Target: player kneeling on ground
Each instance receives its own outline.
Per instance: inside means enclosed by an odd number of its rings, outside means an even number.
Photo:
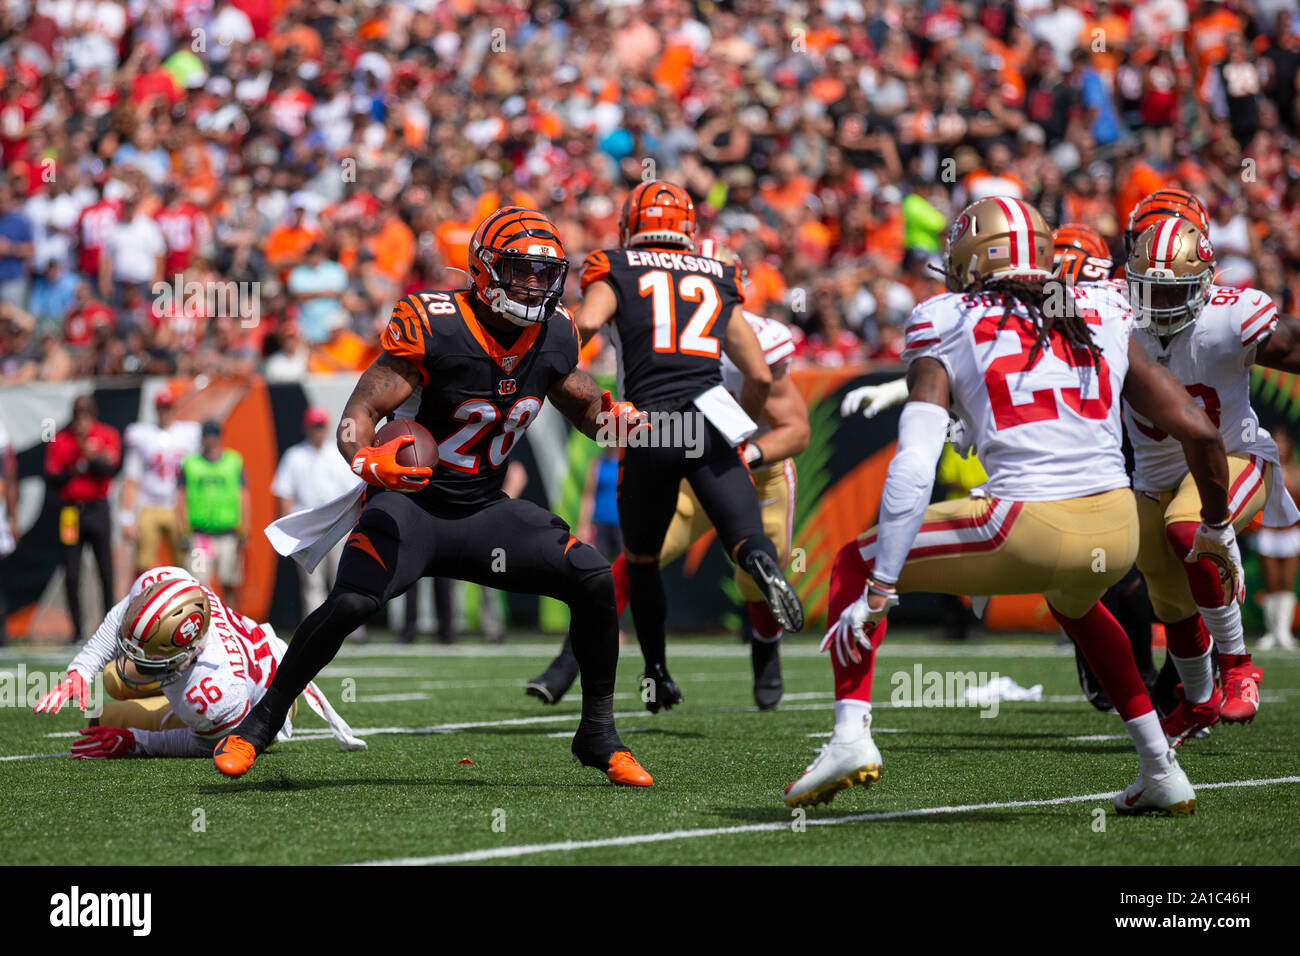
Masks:
[[[1192,541],[1192,553],[1222,559],[1229,575],[1240,576],[1228,513],[1228,465],[1220,433],[1174,378],[1131,340],[1134,313],[1117,290],[1097,285],[1068,285],[1052,278],[1052,238],[1041,213],[1019,200],[994,196],[966,207],[950,229],[946,264],[949,291],[919,304],[905,326],[909,398],[900,417],[898,446],[882,494],[880,525],[841,548],[833,564],[826,649],[831,649],[835,680],[835,726],[831,740],[784,796],[789,806],[822,803],[847,786],[880,780],[882,759],[870,735],[870,693],[875,657],[899,592],[920,591],[975,595],[1042,592],[1054,617],[1081,648],[1135,743],[1141,759],[1138,780],[1114,799],[1118,813],[1191,813],[1196,796],[1165,738],[1123,630],[1098,599],[1133,565],[1137,550],[1137,514],[1121,451],[1120,397],[1179,441],[1201,496],[1203,524]],[[989,476],[986,494],[927,506],[952,408],[969,424]]]
[[[103,622],[69,666],[65,679],[36,705],[36,713],[56,713],[72,698],[85,711],[89,684],[102,671],[108,700],[96,725],[86,728],[71,750],[77,758],[107,758],[131,756],[207,757],[217,739],[238,723],[262,697],[286,648],[268,625],[259,625],[228,607],[182,568],[160,567],[138,576],[126,598],[110,609]],[[303,690],[309,706],[327,722],[341,750],[366,750],[314,684]],[[276,734],[276,740],[288,740],[292,734],[291,713]]]

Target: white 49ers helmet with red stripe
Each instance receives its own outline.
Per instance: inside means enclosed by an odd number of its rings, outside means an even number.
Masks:
[[[945,261],[948,291],[955,292],[967,291],[976,279],[1009,278],[1050,279],[1053,269],[1052,233],[1041,213],[1027,203],[1011,197],[989,197],[975,202],[966,207],[950,226]]]
[[[129,686],[158,682],[164,684],[176,680],[202,650],[208,631],[211,617],[207,593],[197,581],[188,577],[156,581],[143,589],[129,604],[118,630],[115,661],[119,675]]]
[[[1126,268],[1130,303],[1143,322],[1150,323],[1158,335],[1169,336],[1195,323],[1208,299],[1215,269],[1215,251],[1206,233],[1196,224],[1180,217],[1167,217],[1146,228],[1137,238],[1130,253]]]

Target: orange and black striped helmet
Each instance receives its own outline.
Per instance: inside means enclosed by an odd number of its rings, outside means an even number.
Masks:
[[[1109,247],[1099,232],[1091,226],[1077,223],[1067,223],[1055,230],[1053,236],[1055,275],[1072,284],[1109,280],[1114,270],[1114,264]]]
[[[469,274],[479,299],[515,324],[526,327],[549,319],[561,302],[569,265],[556,226],[542,212],[518,206],[507,206],[491,214],[478,226],[471,240],[468,261]]]
[[[620,246],[627,247],[662,244],[677,245],[693,250],[696,224],[694,205],[686,191],[678,185],[660,180],[652,180],[638,185],[630,191],[623,204],[619,219]]]
[[[1203,232],[1208,231],[1209,225],[1208,211],[1203,203],[1197,196],[1180,188],[1168,187],[1157,190],[1140,200],[1131,211],[1124,237],[1124,249],[1126,257],[1132,254],[1135,242],[1144,231],[1162,219],[1170,217],[1183,218],[1193,223]]]

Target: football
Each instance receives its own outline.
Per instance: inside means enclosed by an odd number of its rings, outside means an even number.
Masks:
[[[406,434],[414,435],[415,441],[401,449],[396,456],[397,463],[406,467],[424,467],[436,468],[439,458],[437,444],[426,428],[412,420],[399,419],[388,422],[376,431],[372,444],[378,446]]]

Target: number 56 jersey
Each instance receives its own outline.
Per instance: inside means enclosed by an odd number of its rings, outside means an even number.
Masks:
[[[1120,395],[1128,366],[1128,346],[1134,323],[1134,313],[1123,295],[1100,285],[1062,287],[1073,297],[1061,304],[1084,318],[1101,353],[1097,368],[1088,350],[1071,345],[1059,330],[1053,332],[1049,345],[1035,349],[1036,331],[1026,308],[1017,302],[1004,323],[1005,303],[999,295],[946,293],[928,299],[915,308],[905,326],[905,363],[927,356],[942,363],[948,374],[955,412],[969,424],[981,460],[990,477],[987,486],[993,496],[1018,501],[1051,501],[1092,495],[1129,486],[1123,458]]]

